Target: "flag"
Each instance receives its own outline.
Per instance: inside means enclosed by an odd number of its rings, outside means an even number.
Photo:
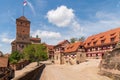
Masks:
[[[23,6],[26,6],[27,5],[27,1],[26,0],[23,2]]]

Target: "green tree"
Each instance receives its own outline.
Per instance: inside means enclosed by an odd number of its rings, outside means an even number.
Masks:
[[[71,37],[70,42],[73,43],[78,40],[77,39],[77,38],[72,38]]]
[[[14,64],[17,63],[21,58],[22,60],[22,53],[21,55],[18,51],[14,51],[14,53],[13,51],[9,58],[10,63]]]
[[[85,39],[85,37],[83,36],[79,38],[72,38],[71,37],[70,42],[73,43],[77,41],[82,41],[82,43]]]
[[[83,36],[79,38],[79,41],[82,41],[82,43],[85,39],[85,37]]]
[[[36,34],[36,38],[39,38],[38,34],[37,36]]]
[[[46,60],[48,59],[47,53],[47,49],[46,46],[45,46],[42,44],[32,44],[30,45],[29,45],[25,48],[24,48],[23,52],[25,60],[26,59],[32,61],[37,61],[39,66],[39,61]]]
[[[23,55],[24,59],[29,60],[32,62],[35,61],[35,57],[34,52],[35,54],[34,45],[29,45],[23,49]]]

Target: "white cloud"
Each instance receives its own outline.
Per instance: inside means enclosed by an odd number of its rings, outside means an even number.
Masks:
[[[76,21],[73,21],[72,26],[74,27],[73,29],[74,31],[78,31],[82,28],[80,28],[80,24]]]
[[[7,43],[11,43],[14,39],[2,38],[2,42]]]
[[[65,27],[69,25],[70,25],[70,24],[74,18],[75,16],[73,12],[73,9],[69,9],[65,6],[61,6],[59,7],[55,10],[52,10],[48,11],[47,16],[48,19],[50,23],[52,23],[59,27]]]
[[[49,22],[57,26],[58,27],[71,27],[75,32],[76,30],[79,31],[80,30],[80,26],[79,22],[78,22],[76,17],[74,13],[74,10],[70,8],[65,7],[67,6],[62,5],[62,6],[56,8],[58,9],[48,11],[47,15],[45,16],[47,17]]]
[[[10,43],[15,39],[11,38],[10,33],[6,32],[5,33],[1,33],[0,38],[0,51],[2,51],[4,53],[10,53],[11,51],[11,47]]]
[[[1,42],[6,43],[11,43],[14,39],[8,37],[9,35],[9,33],[2,33],[1,37],[0,35],[1,41]]]
[[[61,34],[58,32],[47,31],[37,30],[36,31],[32,31],[32,36],[35,37],[36,37],[37,34],[40,38],[49,39],[56,39],[61,38]]]

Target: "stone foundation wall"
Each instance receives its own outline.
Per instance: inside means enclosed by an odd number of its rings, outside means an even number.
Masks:
[[[13,80],[39,80],[39,79],[41,76],[42,72],[45,67],[45,64],[43,64],[39,66],[33,70],[25,73],[23,75],[16,78]]]
[[[113,80],[120,80],[120,74],[114,74],[110,72],[104,71],[100,71],[100,73],[99,74],[109,77]]]
[[[120,48],[115,48],[113,51],[105,53],[105,54],[102,59],[99,66],[100,68],[100,74],[107,76],[113,79],[114,80],[120,80]]]
[[[15,70],[19,70],[23,68],[29,64],[31,62],[29,61],[25,60],[27,61],[20,62],[16,64],[11,64],[11,67]]]

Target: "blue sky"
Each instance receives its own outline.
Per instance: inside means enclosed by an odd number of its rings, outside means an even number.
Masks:
[[[68,40],[72,37],[76,37],[78,38],[82,36],[86,36],[85,37],[99,33],[105,31],[115,28],[119,27],[120,25],[120,0],[27,0],[27,4],[25,7],[25,15],[31,22],[31,36],[35,37],[37,34],[42,40],[42,42],[45,42],[49,44],[56,44],[60,41],[65,39],[69,39]],[[23,5],[23,1],[25,0],[1,0],[0,3],[0,46],[0,50],[5,53],[10,53],[11,51],[11,41],[15,39],[16,35],[16,18],[18,18],[23,15],[22,13]]]

